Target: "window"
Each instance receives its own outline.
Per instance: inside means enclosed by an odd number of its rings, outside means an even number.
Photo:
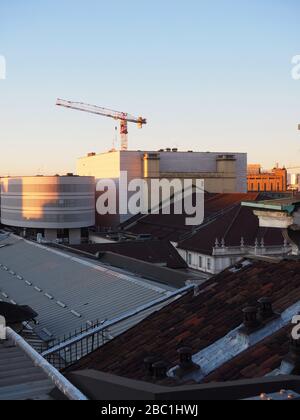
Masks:
[[[200,255],[199,257],[199,268],[202,268],[203,266],[203,259]]]
[[[212,267],[211,260],[209,257],[207,260],[207,270],[210,271]]]
[[[190,253],[188,253],[188,259],[187,257],[188,261],[188,265],[192,265],[192,254]]]

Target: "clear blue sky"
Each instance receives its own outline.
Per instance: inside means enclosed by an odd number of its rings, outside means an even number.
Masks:
[[[57,0],[0,0],[0,55],[5,55],[7,62],[7,80],[0,82],[0,174],[64,173],[75,170],[76,158],[91,151],[104,151],[111,147],[114,134],[114,121],[55,107],[56,97],[88,102],[148,117],[149,125],[141,131],[134,126],[130,127],[130,148],[153,149],[176,146],[182,149],[195,149],[203,151],[237,151],[248,152],[250,162],[261,162],[266,168],[277,162],[288,165],[300,164],[300,134],[296,130],[300,117],[300,82],[291,78],[291,58],[300,53],[300,0],[153,0],[149,1]]]

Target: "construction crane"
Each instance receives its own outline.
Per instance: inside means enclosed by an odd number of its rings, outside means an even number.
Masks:
[[[135,117],[127,113],[115,111],[108,109],[100,107],[79,102],[74,102],[61,99],[57,99],[56,105],[59,106],[93,114],[99,115],[111,118],[120,121],[121,148],[124,151],[128,150],[128,123],[133,123],[137,124],[138,128],[141,129],[143,125],[147,124],[147,120],[141,117]]]

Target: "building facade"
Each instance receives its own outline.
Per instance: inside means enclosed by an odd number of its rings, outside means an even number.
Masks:
[[[150,182],[153,179],[166,179],[171,181],[177,179],[190,179],[194,181],[198,179],[203,179],[205,183],[205,190],[212,193],[245,193],[247,190],[247,154],[239,153],[213,153],[191,152],[180,152],[176,149],[168,149],[156,152],[142,151],[118,151],[101,154],[90,153],[88,156],[78,159],[77,166],[77,173],[81,176],[94,176],[96,180],[107,179],[111,179],[115,180],[118,186],[122,171],[127,173],[128,182],[134,179],[143,179]],[[120,216],[106,218],[102,217],[98,218],[97,225],[115,226],[127,220],[131,215],[124,215]]]
[[[36,235],[39,234],[49,241],[55,241],[60,238],[67,239],[69,243],[80,244],[81,240],[81,229],[94,226],[95,222],[95,181],[93,177],[62,176],[64,177],[54,176],[56,177],[27,177],[1,178],[1,223],[6,226],[23,229],[24,234]]]
[[[266,172],[263,171],[260,165],[248,165],[248,175],[247,179],[249,192],[287,192],[288,188],[288,174],[286,168],[274,168],[272,171]]]
[[[284,257],[291,253],[292,249],[284,240],[281,245],[266,246],[263,242],[258,242],[253,245],[246,245],[241,238],[241,242],[240,246],[227,246],[225,243],[221,244],[216,241],[216,244],[213,250],[212,254],[205,254],[204,252],[190,251],[178,248],[177,250],[181,256],[186,262],[189,268],[209,274],[214,275],[218,274],[230,267],[240,262],[244,258],[251,256],[256,257]]]

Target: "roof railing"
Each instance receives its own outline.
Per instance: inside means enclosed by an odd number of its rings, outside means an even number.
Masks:
[[[165,296],[126,313],[112,320],[106,321],[95,327],[61,343],[43,352],[42,356],[52,364],[61,370],[71,365],[79,360],[83,357],[91,353],[101,347],[109,338],[106,333],[108,329],[159,305],[177,298],[196,288],[195,284],[189,284],[183,288],[166,294]]]

